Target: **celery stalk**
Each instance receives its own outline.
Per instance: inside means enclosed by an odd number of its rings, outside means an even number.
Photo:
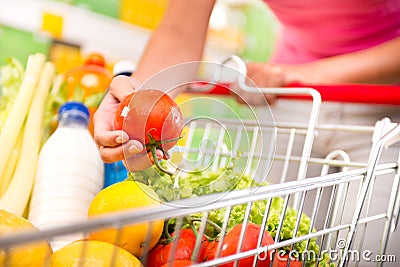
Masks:
[[[32,101],[26,122],[20,155],[13,177],[6,191],[0,200],[0,208],[21,216],[22,216],[27,205],[33,186],[35,175],[40,146],[41,136],[41,129],[45,104],[48,95],[55,75],[55,68],[54,64],[50,62],[46,62],[43,67],[35,92],[35,96]]]
[[[61,104],[65,103],[66,99],[64,99],[61,95],[64,93],[60,91],[63,86],[64,82],[64,76],[61,74],[57,74],[54,79],[53,86],[45,103],[44,116],[42,124],[42,133],[41,148],[56,128],[57,124],[57,112]]]
[[[22,143],[23,131],[23,130],[19,133],[18,138],[12,151],[11,152],[6,165],[5,170],[4,170],[2,179],[0,181],[0,197],[2,196],[8,187],[9,184],[13,176],[18,160]]]
[[[17,97],[7,119],[4,124],[0,133],[0,179],[2,179],[6,163],[14,146],[19,133],[24,122],[32,100],[45,60],[45,56],[39,53],[38,54],[32,55],[28,57],[27,65],[24,77]]]

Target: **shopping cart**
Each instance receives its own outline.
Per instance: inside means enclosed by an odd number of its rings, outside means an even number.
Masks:
[[[195,218],[195,228],[198,233],[192,259],[195,266],[216,266],[231,262],[233,266],[241,266],[241,260],[250,257],[254,259],[252,266],[260,266],[266,252],[270,253],[271,266],[294,266],[295,261],[300,260],[303,266],[328,266],[332,263],[337,266],[360,265],[371,263],[378,265],[395,260],[396,255],[387,254],[388,242],[398,223],[400,204],[399,161],[397,157],[391,162],[381,163],[380,158],[385,149],[398,141],[400,134],[400,126],[386,118],[371,126],[327,125],[317,125],[318,114],[321,102],[321,95],[313,88],[261,88],[265,92],[294,96],[307,95],[313,99],[308,123],[295,123],[259,121],[249,119],[213,118],[203,116],[187,119],[184,136],[171,152],[171,161],[167,164],[176,173],[171,183],[174,188],[179,189],[179,179],[184,179],[187,174],[199,170],[215,172],[233,166],[231,172],[237,174],[239,184],[242,177],[253,177],[257,185],[246,189],[231,190],[179,200],[179,192],[174,200],[153,208],[129,210],[40,232],[28,233],[0,238],[0,249],[6,252],[12,247],[39,239],[50,239],[62,235],[81,233],[85,236],[92,231],[111,227],[119,230],[128,225],[163,220],[173,220],[170,231],[174,231],[177,237],[190,218]],[[345,133],[356,138],[362,135],[369,136],[371,143],[369,158],[361,162],[353,161],[345,151],[339,149],[331,152],[325,157],[314,157],[312,151],[314,139],[323,132]],[[236,253],[222,256],[223,242],[231,226],[231,221],[239,208],[242,212],[239,219],[243,225],[256,221],[262,232],[266,230],[273,232],[273,244],[262,245],[262,239],[258,238],[256,247],[243,251],[246,233],[245,227],[240,231]],[[215,226],[210,219],[214,212],[219,211],[220,221],[215,258],[202,262],[200,252],[204,236]],[[376,189],[382,184],[392,189],[385,197],[385,204],[377,203]],[[361,253],[369,248],[371,232],[379,241],[367,256]],[[290,256],[290,251],[298,251],[293,257],[287,257],[284,263],[277,256],[282,250]],[[239,85],[245,90],[251,91],[255,89],[239,81]],[[237,63],[239,68],[245,68],[240,60],[234,57],[230,59]],[[176,254],[177,246],[173,244],[170,255]],[[275,219],[274,229],[270,229],[272,215]],[[145,266],[149,258],[143,256],[142,261]],[[289,223],[291,228],[289,233],[281,230],[287,229]],[[259,216],[253,215],[256,208]],[[210,89],[206,86],[198,89]]]

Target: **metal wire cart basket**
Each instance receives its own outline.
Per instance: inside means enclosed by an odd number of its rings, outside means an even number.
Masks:
[[[400,135],[400,126],[386,118],[371,126],[329,125],[317,124],[318,114],[321,98],[316,90],[308,88],[279,88],[279,93],[285,95],[309,95],[313,99],[308,123],[295,123],[243,120],[228,118],[213,119],[202,117],[187,120],[184,136],[171,151],[171,160],[168,164],[176,173],[168,186],[163,185],[157,188],[160,193],[167,192],[171,198],[160,206],[144,209],[129,210],[45,231],[4,237],[0,238],[0,248],[6,252],[9,248],[35,240],[76,233],[87,234],[94,230],[112,227],[120,231],[128,224],[148,223],[150,233],[152,221],[165,220],[168,230],[177,236],[189,225],[197,230],[197,237],[192,257],[193,266],[360,266],[389,264],[396,261],[396,256],[400,257],[399,248],[390,248],[391,235],[395,230],[398,223],[400,203],[399,186],[399,167],[398,156],[390,162],[379,162],[388,147],[396,143]],[[350,139],[365,136],[370,139],[370,151],[363,161],[354,161],[344,150],[338,149],[322,157],[313,155],[313,142],[324,133],[345,133]],[[223,254],[229,232],[236,224],[242,225],[235,238],[236,245],[232,254]],[[196,184],[195,189],[184,180],[194,173],[213,178],[212,185]],[[216,237],[213,257],[205,261],[202,249],[204,237]],[[248,224],[257,224],[259,233],[268,232],[274,242],[265,243],[262,233],[250,237]],[[180,247],[173,242],[169,255],[174,256]],[[145,252],[141,262],[145,267],[150,260]],[[383,186],[390,189],[388,194],[381,195],[379,190]],[[242,82],[241,89],[253,91]],[[264,92],[277,93],[275,89],[269,89]],[[255,245],[249,248],[249,238]]]

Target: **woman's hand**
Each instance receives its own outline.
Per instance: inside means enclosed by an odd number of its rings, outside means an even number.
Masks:
[[[247,63],[247,85],[254,87],[283,87],[291,83],[298,82],[302,80],[301,76],[288,71],[282,66],[274,65],[266,63]],[[239,103],[244,103],[252,105],[260,105],[273,104],[276,100],[278,96],[270,94],[254,93],[246,92],[239,89],[234,92],[236,98]]]
[[[118,130],[114,130],[114,119],[115,113],[119,104],[124,98],[138,87],[137,82],[132,78],[125,76],[117,76],[112,81],[110,85],[109,90],[96,112],[94,116],[94,138],[100,149],[100,154],[103,161],[107,163],[115,162],[120,160],[124,160],[124,162],[129,171],[133,172],[143,170],[151,166],[152,164],[146,151],[144,148],[143,144],[136,140],[129,140],[128,134],[126,132]],[[164,154],[160,151],[157,151],[157,157],[162,158]]]

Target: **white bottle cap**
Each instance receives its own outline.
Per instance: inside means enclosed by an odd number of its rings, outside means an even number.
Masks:
[[[130,61],[126,60],[122,60],[117,62],[116,62],[113,67],[113,75],[115,76],[124,73],[133,73],[136,69],[136,64]]]

